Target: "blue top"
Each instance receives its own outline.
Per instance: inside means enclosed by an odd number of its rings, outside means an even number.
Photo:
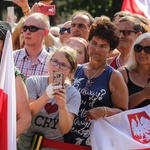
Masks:
[[[88,122],[84,121],[86,120],[86,110],[89,110],[93,108],[101,106],[105,106],[112,107],[111,93],[109,87],[109,83],[112,72],[114,70],[112,67],[108,66],[103,73],[99,76],[90,80],[90,82],[87,82],[88,80],[84,73],[84,68],[85,64],[79,66],[76,72],[74,81],[73,82],[73,86],[78,89],[81,94],[81,104],[79,112],[79,115],[75,118],[73,127],[72,129],[65,137],[66,142],[67,142],[79,145],[90,146],[90,142],[89,140],[91,123],[90,121]]]

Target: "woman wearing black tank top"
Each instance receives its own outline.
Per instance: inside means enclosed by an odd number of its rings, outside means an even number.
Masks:
[[[131,49],[130,54],[130,58],[127,62],[125,66],[125,67],[117,69],[123,74],[126,83],[128,87],[129,93],[129,109],[138,108],[146,106],[150,104],[150,81],[149,83],[150,77],[150,33],[145,33],[141,35],[135,40],[135,41]]]

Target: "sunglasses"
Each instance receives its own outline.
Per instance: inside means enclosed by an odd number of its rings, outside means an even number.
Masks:
[[[69,35],[70,33],[70,28],[60,28],[59,34],[60,33],[62,36],[66,30]]]
[[[37,32],[39,30],[46,30],[44,28],[40,28],[36,26],[30,25],[32,26],[27,26],[25,25],[22,27],[23,31],[24,32],[25,32],[29,29],[30,32]]]
[[[52,66],[56,66],[59,65],[59,68],[63,70],[71,69],[71,67],[66,64],[62,62],[60,62],[56,59],[55,58],[51,58],[50,61],[50,62]]]
[[[144,47],[138,44],[134,45],[134,51],[139,53],[139,51],[140,53],[143,49],[146,54],[150,54],[150,46],[146,46]]]
[[[125,36],[129,36],[132,32],[135,33],[137,33],[137,31],[133,30],[120,30],[120,34],[121,33]]]

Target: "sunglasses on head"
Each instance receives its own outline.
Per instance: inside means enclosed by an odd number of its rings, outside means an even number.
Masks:
[[[130,32],[137,33],[137,31],[133,30],[120,30],[120,34],[121,32],[124,36],[128,36],[132,33]]]
[[[139,53],[139,51],[140,53],[143,49],[145,53],[150,54],[150,46],[146,46],[144,47],[138,44],[137,44],[135,45],[134,46],[134,51]]]
[[[39,30],[46,30],[44,28],[40,28],[36,26],[30,25],[32,26],[27,26],[25,25],[22,27],[23,31],[24,32],[25,32],[29,29],[30,32],[37,32]]]
[[[59,34],[60,33],[62,36],[66,30],[69,35],[70,33],[70,28],[60,28]]]

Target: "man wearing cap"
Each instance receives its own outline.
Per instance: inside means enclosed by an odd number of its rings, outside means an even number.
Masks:
[[[17,132],[16,134],[18,138],[30,125],[31,121],[31,113],[29,107],[28,100],[28,96],[26,87],[23,80],[24,78],[23,76],[17,68],[16,67],[14,68],[15,72],[15,76],[16,100],[16,116]],[[6,41],[5,38],[6,38],[6,34],[8,30],[11,32],[11,27],[9,23],[5,21],[0,21],[0,59],[1,61],[2,52],[4,51],[3,47]]]

